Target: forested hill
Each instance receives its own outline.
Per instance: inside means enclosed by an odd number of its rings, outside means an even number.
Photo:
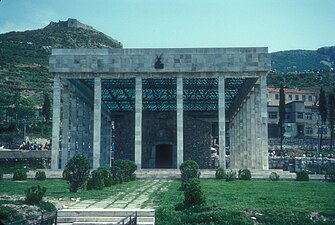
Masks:
[[[76,20],[70,19],[67,21],[61,21],[58,23],[51,22],[49,25],[42,29],[33,30],[21,32],[12,32],[0,34],[0,98],[1,110],[16,102],[21,101],[28,101],[34,104],[41,104],[45,92],[51,94],[52,77],[48,72],[48,58],[51,53],[51,48],[118,48],[123,47],[121,43],[102,33],[95,30],[91,27],[80,23]],[[76,22],[71,26],[69,22]]]
[[[276,72],[282,73],[295,72],[302,73],[300,72],[315,71],[329,71],[335,67],[335,46],[330,47],[322,47],[315,51],[311,50],[295,50],[283,51],[271,53],[272,66],[272,70]]]

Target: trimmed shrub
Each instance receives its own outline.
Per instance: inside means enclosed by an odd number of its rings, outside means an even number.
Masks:
[[[251,173],[249,169],[243,169],[238,171],[238,176],[240,180],[251,180]]]
[[[63,178],[69,182],[70,186],[70,192],[77,192],[78,189],[84,187],[85,184],[89,177],[90,171],[90,164],[88,160],[83,155],[79,155],[77,154],[67,163],[63,172]]]
[[[37,186],[33,186],[25,190],[25,195],[26,195],[25,199],[25,203],[31,205],[35,205],[41,202],[43,197],[44,197],[45,191],[46,193],[46,188],[44,187],[40,187],[38,184]]]
[[[271,172],[269,176],[269,179],[272,181],[277,181],[281,178],[280,177],[276,172]]]
[[[181,177],[182,181],[185,181],[194,178],[198,178],[200,177],[200,173],[198,164],[194,161],[192,160],[188,160],[184,162],[180,165]]]
[[[223,168],[219,168],[216,170],[215,177],[217,179],[225,179],[225,170]]]
[[[325,180],[329,182],[335,182],[335,170],[331,170],[333,171],[327,171],[326,175],[325,176]]]
[[[198,178],[192,178],[190,179],[184,183],[184,198],[185,196],[184,202],[184,206],[187,207],[193,206],[196,205],[204,205],[205,203],[205,198],[203,193],[201,189],[200,183],[200,179]]]
[[[18,169],[14,172],[13,176],[13,180],[26,180],[27,178],[27,174],[25,170],[23,169]]]
[[[102,173],[98,170],[96,170],[91,173],[91,177],[88,179],[87,184],[87,190],[102,190],[104,187],[104,179]]]
[[[112,178],[111,171],[107,168],[103,167],[99,167],[96,171],[100,173],[100,174],[103,179],[104,188],[105,187],[110,187],[112,184]]]
[[[309,175],[307,171],[303,170],[304,171],[298,172],[296,174],[296,181],[309,181]]]
[[[232,181],[236,180],[237,176],[236,178],[236,172],[233,170],[228,170],[230,171],[226,171],[225,177],[226,181]]]
[[[3,178],[4,173],[3,170],[0,169],[0,180],[4,179]]]
[[[112,184],[114,185],[123,183],[124,179],[124,173],[122,169],[120,167],[116,166],[112,166],[111,168]]]
[[[116,160],[111,169],[112,184],[117,184],[130,181],[133,180],[137,179],[136,178],[135,172],[137,168],[136,164],[132,161],[128,160]]]
[[[46,175],[44,171],[37,171],[35,175],[35,179],[38,180],[42,180],[40,181],[46,180]]]

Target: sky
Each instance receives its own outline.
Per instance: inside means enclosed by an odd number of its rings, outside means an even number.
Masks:
[[[322,46],[335,46],[335,0],[0,0],[0,33],[5,33],[11,31],[22,31],[43,28],[52,21],[56,22],[74,18],[83,23],[87,24],[121,42],[124,48],[183,48],[218,47],[269,47],[269,52],[296,49],[304,49],[315,50]]]

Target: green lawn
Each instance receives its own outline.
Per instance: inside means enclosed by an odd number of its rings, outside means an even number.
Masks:
[[[206,197],[207,203],[206,207],[199,207],[191,209],[176,211],[175,206],[183,202],[183,192],[179,190],[180,185],[180,181],[171,182],[168,187],[166,192],[153,192],[150,197],[159,207],[156,212],[157,225],[168,224],[174,225],[179,224],[283,224],[335,224],[335,183],[330,183],[318,181],[301,182],[291,181],[280,181],[276,182],[255,180],[249,181],[239,181],[227,182],[223,180],[207,180],[201,180],[202,189]],[[101,199],[119,192],[130,193],[141,186],[146,181],[140,180],[110,187],[100,191],[92,191],[80,190],[76,193],[70,193],[66,181],[62,180],[53,180],[41,181],[29,180],[25,182],[15,182],[11,180],[0,180],[0,195],[23,195],[25,189],[33,185],[38,184],[47,188],[46,196],[50,197],[61,198],[79,197],[82,199]]]
[[[133,181],[113,186],[109,188],[105,188],[102,190],[92,190],[88,191],[84,189],[79,189],[77,193],[70,193],[69,189],[69,185],[66,180],[56,179],[49,179],[45,181],[38,181],[33,179],[29,179],[25,181],[0,180],[0,196],[4,194],[11,195],[24,196],[24,190],[32,186],[37,185],[43,186],[47,188],[45,196],[47,197],[62,198],[76,198],[80,197],[82,200],[89,199],[104,199],[105,197],[113,195],[119,192],[124,192],[126,189],[128,193],[138,188],[143,184],[144,180]]]

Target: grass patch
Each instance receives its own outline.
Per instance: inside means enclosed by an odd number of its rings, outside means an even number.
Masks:
[[[47,191],[46,192],[45,197],[62,198],[81,198],[81,200],[90,199],[105,199],[105,198],[119,193],[129,189],[129,191],[138,189],[142,186],[145,181],[143,180],[132,181],[118,185],[107,187],[102,190],[93,190],[79,189],[77,193],[70,193],[69,189],[69,185],[66,180],[58,179],[48,179],[45,181],[40,181],[33,179],[27,179],[27,181],[21,182],[17,182],[10,180],[4,179],[6,180],[0,180],[0,195],[7,195],[24,196],[24,190],[33,186],[39,185],[46,187]]]
[[[335,196],[335,184],[317,181],[304,182],[286,181],[271,182],[267,181],[252,180],[247,182],[243,181],[226,182],[223,180],[201,180],[202,189],[207,199],[207,207],[198,208],[193,208],[181,211],[176,211],[175,206],[183,201],[183,193],[179,190],[180,182],[176,181],[171,184],[168,188],[169,192],[154,193],[156,201],[159,201],[160,208],[157,211],[157,224],[169,224],[173,217],[173,221],[177,224],[252,224],[256,223],[263,224],[335,224],[335,203],[331,196]]]
[[[247,181],[238,180],[231,182],[227,182],[223,180],[201,180],[202,189],[206,197],[207,206],[201,207],[193,207],[183,210],[176,210],[176,206],[184,201],[183,193],[180,189],[181,181],[173,181],[160,187],[149,196],[148,205],[152,203],[158,207],[156,213],[156,221],[158,225],[181,224],[197,225],[202,224],[305,224],[335,224],[335,202],[331,196],[335,196],[335,183],[316,181],[303,182],[289,181],[280,181],[276,182],[255,180]],[[94,190],[88,191],[84,189],[80,189],[77,193],[69,193],[69,184],[64,180],[49,179],[46,181],[41,181],[29,179],[27,181],[17,182],[10,180],[0,180],[0,195],[9,195],[24,196],[24,190],[34,185],[44,186],[47,188],[46,197],[63,198],[69,198],[94,199],[98,200],[104,199],[110,196],[117,196],[118,199],[122,199],[128,194],[144,186],[148,181],[144,180],[138,180],[109,187],[102,190]]]

